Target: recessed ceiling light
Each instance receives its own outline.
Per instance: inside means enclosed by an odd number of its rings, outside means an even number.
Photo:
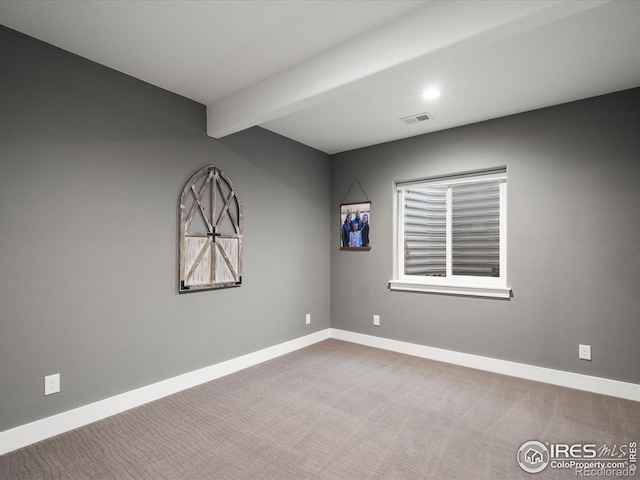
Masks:
[[[434,99],[440,96],[440,92],[438,89],[432,88],[424,91],[422,95],[424,99],[429,100]]]

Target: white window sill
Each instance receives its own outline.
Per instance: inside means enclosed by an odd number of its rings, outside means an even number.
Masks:
[[[393,280],[389,282],[390,290],[430,293],[434,293],[454,295],[476,296],[483,297],[509,299],[511,296],[511,288],[506,287],[470,285],[436,284],[430,284],[419,282],[415,282],[403,280]]]

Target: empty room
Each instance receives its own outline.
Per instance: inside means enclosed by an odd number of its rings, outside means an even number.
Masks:
[[[640,1],[465,1],[343,0],[133,1],[1,0],[0,11],[0,479],[341,480],[635,478],[640,429]]]

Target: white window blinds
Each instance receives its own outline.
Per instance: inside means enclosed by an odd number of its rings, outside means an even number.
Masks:
[[[501,277],[501,231],[503,227],[501,213],[505,200],[502,185],[506,185],[506,171],[501,169],[493,171],[398,184],[402,223],[400,227],[403,252],[403,275],[417,277]]]
[[[427,186],[408,189],[404,191],[404,229],[405,275],[446,276],[446,209],[447,187],[443,186]]]
[[[499,277],[500,261],[500,186],[499,181],[490,181],[464,184],[452,186],[452,275],[459,275],[493,277]]]

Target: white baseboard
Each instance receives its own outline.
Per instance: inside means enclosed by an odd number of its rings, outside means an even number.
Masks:
[[[568,372],[469,354],[457,352],[379,337],[331,328],[331,337],[336,339],[434,360],[472,368],[526,379],[625,399],[640,401],[640,385],[636,384]]]
[[[113,415],[178,392],[230,374],[330,338],[330,328],[321,331],[207,367],[143,387],[68,411],[7,430],[0,433],[0,455],[4,454]]]
[[[239,357],[156,383],[5,431],[0,433],[0,455],[4,454],[158,399],[261,363],[330,338],[341,340],[410,355],[497,373],[636,401],[640,401],[640,385],[528,365],[415,344],[331,328],[324,330]]]

